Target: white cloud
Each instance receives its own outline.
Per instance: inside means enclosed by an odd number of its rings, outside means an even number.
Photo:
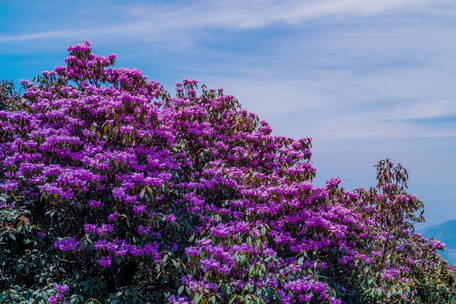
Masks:
[[[9,42],[20,41],[31,40],[48,39],[61,38],[65,38],[73,36],[90,35],[94,33],[87,30],[83,31],[79,30],[61,30],[59,31],[47,31],[25,34],[24,34],[0,36],[0,42]]]
[[[420,9],[424,12],[428,13],[434,4],[445,4],[449,0],[310,0],[306,1],[294,0],[254,0],[241,3],[235,0],[215,1],[201,0],[188,5],[168,3],[166,5],[152,4],[143,5],[131,3],[125,6],[112,6],[107,14],[102,11],[97,12],[101,24],[95,27],[92,18],[84,17],[85,8],[82,13],[75,12],[73,17],[79,20],[78,28],[42,31],[29,33],[8,34],[0,36],[0,42],[63,38],[72,37],[96,37],[114,35],[110,38],[120,37],[136,40],[150,40],[154,41],[174,39],[178,36],[182,39],[193,31],[211,28],[252,29],[279,23],[292,24],[299,24],[309,19],[326,18],[333,18],[360,17],[404,10],[414,11]],[[105,6],[94,6],[94,10],[105,10]],[[112,20],[109,19],[112,14]]]
[[[164,10],[155,6],[136,7],[130,10],[137,16],[146,17],[152,14],[157,17],[153,10],[157,10],[174,25],[181,28],[188,27],[193,28],[210,27],[214,26],[236,28],[257,28],[276,23],[282,23],[297,24],[312,18],[339,17],[365,16],[379,14],[395,10],[406,9],[414,10],[428,4],[435,3],[444,3],[449,2],[444,0],[384,0],[380,1],[374,0],[309,0],[305,1],[299,0],[250,0],[241,4],[236,0],[214,1],[205,0],[182,8],[174,7],[169,10]]]
[[[454,100],[445,100],[423,101],[413,103],[403,104],[398,106],[394,108],[391,117],[393,119],[401,120],[414,119],[430,119],[435,118],[452,116],[456,115],[456,95]]]
[[[408,71],[378,71],[369,77],[340,71],[328,71],[319,73],[293,72],[289,74],[278,73],[274,76],[266,77],[259,71],[256,76],[238,77],[202,77],[202,79],[210,79],[209,84],[214,87],[224,87],[227,93],[235,95],[245,107],[271,123],[276,134],[298,137],[310,136],[323,139],[352,138],[368,138],[372,140],[382,138],[436,138],[456,136],[456,130],[454,126],[442,124],[416,124],[415,119],[429,119],[456,115],[456,99],[451,99],[456,93],[446,72],[431,73],[425,68]],[[434,85],[433,80],[441,81],[439,85]],[[433,99],[440,95],[443,100]]]

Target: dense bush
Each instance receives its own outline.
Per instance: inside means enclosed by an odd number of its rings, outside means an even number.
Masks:
[[[4,110],[0,111],[0,197],[2,201],[0,235],[0,303],[264,303],[451,303],[455,297],[455,277],[448,265],[435,251],[444,247],[439,241],[425,239],[414,232],[413,223],[422,220],[422,202],[406,192],[408,175],[405,169],[386,159],[377,165],[378,184],[370,189],[343,190],[338,178],[330,179],[323,188],[311,184],[316,172],[311,163],[311,140],[306,138],[298,140],[272,135],[270,126],[242,108],[235,98],[186,79],[177,85],[176,97],[172,97],[155,81],[147,81],[138,69],[114,68],[115,55],[104,57],[92,54],[90,44],[86,42],[68,48],[66,64],[36,77],[33,82],[22,81],[23,93],[19,96],[4,83],[1,98]]]

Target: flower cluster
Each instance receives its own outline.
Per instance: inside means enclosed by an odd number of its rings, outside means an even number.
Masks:
[[[54,295],[49,297],[48,302],[48,303],[52,304],[56,304],[60,302],[62,300],[64,293],[68,290],[68,286],[64,285],[54,284],[53,287],[54,292],[55,290],[55,294]]]
[[[65,65],[40,75],[35,82],[23,82],[24,90],[19,109],[0,111],[0,192],[17,205],[36,210],[34,218],[41,230],[49,232],[46,240],[54,238],[54,247],[82,265],[93,265],[92,271],[119,289],[135,281],[132,268],[153,286],[169,303],[247,303],[340,303],[344,300],[367,303],[420,303],[421,289],[432,288],[446,300],[454,282],[445,262],[436,253],[444,244],[423,238],[413,232],[413,222],[421,220],[415,213],[424,206],[416,197],[406,192],[407,171],[387,160],[378,164],[378,185],[370,189],[343,190],[340,178],[329,179],[323,187],[312,184],[316,171],[311,162],[311,138],[295,139],[271,135],[271,125],[242,108],[234,97],[199,85],[197,81],[185,79],[177,85],[176,97],[172,97],[155,81],[149,81],[137,69],[113,68],[115,54],[104,57],[92,54],[90,42],[69,47]],[[417,279],[423,272],[437,270],[443,273],[437,288]],[[64,291],[58,291],[52,301],[57,302]]]

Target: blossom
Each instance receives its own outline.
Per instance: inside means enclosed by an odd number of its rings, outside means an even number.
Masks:
[[[68,286],[67,285],[59,284],[54,284],[53,287],[53,289],[59,293],[64,293],[68,290]]]
[[[95,232],[97,231],[97,225],[91,224],[84,224],[84,230],[86,233]]]
[[[110,266],[112,262],[112,258],[109,256],[102,256],[102,258],[101,256],[99,260],[98,258],[98,264],[103,267],[108,267]]]
[[[109,233],[113,231],[114,229],[115,228],[111,225],[107,224],[102,224],[96,228],[95,231],[96,233],[100,235]]]
[[[18,187],[18,182],[14,180],[8,180],[2,184],[0,184],[0,189],[4,191],[12,190]]]
[[[387,269],[383,270],[382,275],[382,277],[386,279],[390,279],[400,274],[400,272],[399,270],[394,268],[389,268],[391,269]]]
[[[144,205],[134,205],[132,209],[134,213],[141,213],[145,211],[146,210],[146,206]]]
[[[50,296],[48,299],[48,303],[52,304],[56,304],[57,303],[61,300],[61,296],[58,294],[56,295]]]
[[[101,206],[101,202],[96,200],[89,200],[88,203],[89,207],[94,208],[100,207]]]
[[[331,297],[329,301],[330,304],[340,304],[343,302],[339,299],[337,299],[333,297]]]
[[[112,213],[107,217],[108,221],[112,222],[116,220],[118,218],[119,214],[116,210],[115,212]]]
[[[440,249],[438,250],[444,249],[445,245],[444,243],[437,240],[430,240],[429,243],[433,249]]]
[[[78,245],[78,241],[73,237],[69,237],[71,238],[64,239],[57,241],[54,243],[54,247],[62,251],[70,251],[76,249],[76,248]]]
[[[329,179],[326,183],[326,186],[329,188],[337,187],[341,182],[341,179],[339,178],[333,178]]]
[[[37,231],[37,236],[41,239],[45,238],[47,234],[46,232],[40,231],[38,233]]]
[[[94,242],[94,247],[96,250],[100,250],[106,248],[107,242],[106,240],[99,240]]]
[[[164,218],[165,221],[170,223],[174,223],[176,221],[176,217],[172,214],[167,214],[169,215],[165,215]]]
[[[198,256],[200,252],[199,248],[195,247],[187,247],[185,250],[185,254],[188,256]]]

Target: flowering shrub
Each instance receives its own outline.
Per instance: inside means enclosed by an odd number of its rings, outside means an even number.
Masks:
[[[0,302],[41,303],[165,303],[450,303],[455,297],[455,273],[436,252],[444,244],[423,238],[414,232],[413,223],[424,219],[416,213],[424,206],[415,196],[406,192],[408,175],[404,168],[385,159],[377,164],[378,184],[370,189],[343,190],[338,178],[330,179],[323,188],[311,184],[317,170],[311,164],[311,138],[295,139],[271,135],[271,127],[255,115],[243,109],[235,98],[187,79],[178,84],[174,98],[157,82],[148,80],[137,69],[113,68],[116,56],[95,56],[88,41],[69,47],[65,65],[37,76],[33,82],[22,81],[24,92],[19,96],[6,91],[2,99],[5,109],[0,112],[0,196],[3,200],[0,237],[2,243],[1,258]]]

